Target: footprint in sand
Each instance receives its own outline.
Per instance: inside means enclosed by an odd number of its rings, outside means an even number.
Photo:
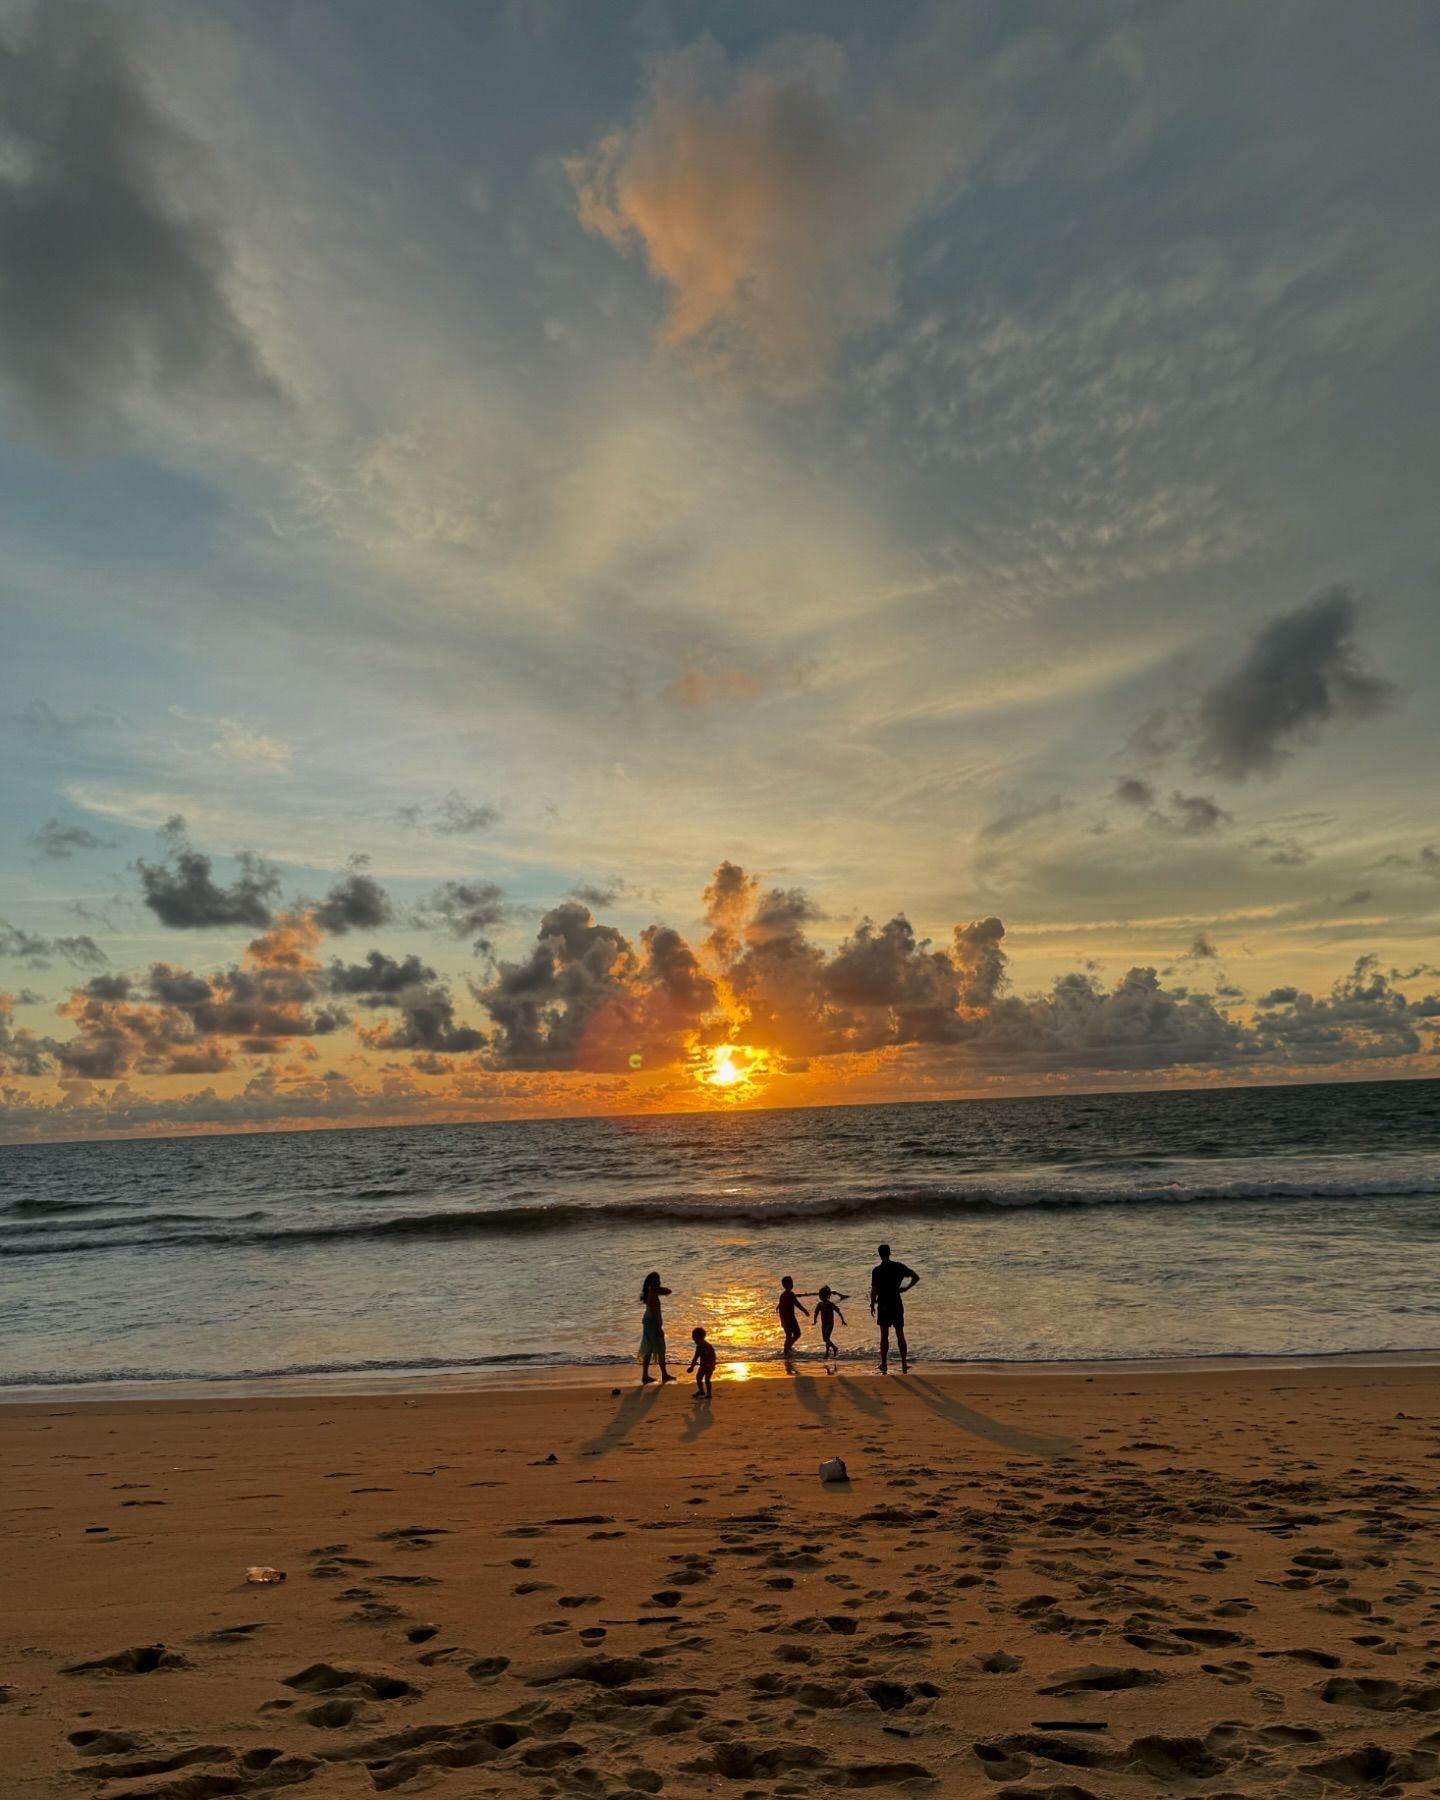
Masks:
[[[131,1675],[146,1674],[164,1670],[185,1669],[192,1666],[181,1653],[167,1649],[164,1644],[131,1647],[107,1656],[63,1666],[59,1672],[66,1674],[114,1674]]]
[[[291,1677],[284,1678],[282,1684],[303,1693],[354,1695],[377,1700],[400,1699],[418,1694],[419,1690],[391,1670],[376,1668],[348,1668],[320,1662],[308,1666]]]

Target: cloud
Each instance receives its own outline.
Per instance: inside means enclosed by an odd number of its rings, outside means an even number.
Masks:
[[[231,719],[222,718],[212,721],[218,733],[212,748],[220,755],[229,760],[282,772],[289,768],[294,753],[290,745]]]
[[[1277,988],[1262,998],[1255,1029],[1258,1048],[1272,1060],[1318,1065],[1368,1059],[1390,1059],[1414,1055],[1421,1047],[1420,1029],[1433,1030],[1440,1003],[1433,995],[1412,1003],[1379,968],[1376,956],[1359,957],[1350,973],[1335,982],[1327,996],[1317,999],[1292,987]]]
[[[391,921],[394,909],[389,897],[380,884],[360,867],[354,867],[349,874],[331,888],[322,901],[312,908],[311,916],[321,929],[333,935],[343,935],[352,930],[378,929]]]
[[[326,977],[327,988],[334,994],[359,998],[361,1004],[373,1007],[390,1003],[395,996],[405,991],[434,981],[437,973],[412,953],[400,961],[372,949],[361,963],[345,965],[336,960],[330,964]]]
[[[1425,844],[1414,854],[1394,852],[1383,857],[1373,866],[1412,869],[1428,878],[1440,880],[1440,849],[1432,844]]]
[[[110,715],[94,711],[67,717],[59,714],[44,700],[37,699],[30,702],[20,716],[20,722],[25,731],[33,737],[54,743],[66,742],[94,727],[112,725],[115,721]]]
[[[49,1051],[66,1074],[88,1080],[113,1081],[131,1075],[186,1075],[218,1073],[232,1068],[236,1055],[268,1056],[294,1040],[331,1034],[345,1023],[344,1013],[319,1003],[322,994],[310,963],[265,961],[272,947],[263,938],[250,948],[245,962],[208,976],[158,961],[142,976],[104,975],[76,990],[58,1011],[76,1027],[73,1038],[47,1041]]]
[[[407,805],[397,810],[401,823],[419,829],[427,829],[441,836],[461,836],[472,835],[491,828],[501,818],[498,809],[489,803],[474,804],[453,789],[436,808],[428,809],[418,804]]]
[[[836,1083],[886,1067],[902,1093],[908,1079],[927,1086],[1219,1069],[1245,1074],[1402,1059],[1440,1048],[1440,995],[1409,996],[1401,985],[1432,973],[1425,965],[1385,974],[1369,955],[1318,998],[1293,986],[1271,989],[1248,1018],[1225,1009],[1245,996],[1227,984],[1205,994],[1168,982],[1175,970],[1136,966],[1108,985],[1092,969],[1063,973],[1038,993],[1016,991],[1003,921],[995,915],[960,923],[940,942],[921,936],[902,912],[882,922],[863,917],[833,948],[811,936],[825,915],[803,888],[768,886],[737,862],[719,864],[705,889],[706,936],[697,948],[672,926],[653,923],[633,939],[572,898],[544,912],[527,955],[494,963],[490,979],[470,990],[489,1020],[462,1020],[447,982],[416,952],[317,960],[327,927],[320,908],[302,907],[275,915],[234,964],[208,973],[158,961],[141,971],[94,971],[56,1010],[72,1034],[46,1038],[14,1027],[15,996],[0,1001],[0,1072],[10,1079],[112,1084],[152,1078],[196,1078],[269,1065],[265,1094],[303,1085],[317,1120],[337,1095],[335,1117],[351,1117],[357,1091],[345,1076],[316,1076],[314,1042],[349,1032],[359,1058],[409,1053],[413,1074],[440,1079],[551,1077],[550,1110],[580,1099],[586,1077],[660,1079],[659,1095],[706,1067],[716,1045],[738,1046],[770,1080],[810,1071]],[[497,888],[447,883],[449,928],[464,936],[505,906]],[[60,946],[5,925],[0,945],[24,957]],[[1221,952],[1201,930],[1178,964],[1214,962]],[[234,1121],[252,1118],[253,1082],[232,1099]],[[337,885],[351,916],[362,869]],[[368,1062],[382,1086],[403,1067]],[[176,821],[170,832],[175,860],[187,853]]]
[[[114,847],[114,840],[104,838],[80,825],[63,825],[58,818],[51,817],[31,835],[30,842],[39,855],[49,860],[67,860],[77,852],[100,850]]]
[[[632,891],[629,883],[621,875],[613,875],[596,882],[576,882],[569,891],[570,896],[582,902],[595,912],[613,906]]]
[[[74,0],[48,0],[31,11],[27,30],[0,43],[0,73],[8,140],[0,174],[0,377],[23,414],[54,442],[74,443],[116,420],[139,395],[186,399],[205,393],[229,401],[275,397],[277,391],[226,294],[230,258],[221,234],[196,204],[205,160],[198,146],[156,107],[146,86],[144,49],[126,12]]]
[[[27,991],[23,991],[18,995],[0,991],[0,1075],[34,1078],[43,1075],[50,1067],[48,1051],[43,1041],[27,1028],[16,1028],[14,1024],[14,1007],[28,1001]]]
[[[1013,836],[1031,825],[1055,818],[1072,807],[1074,802],[1057,794],[1029,806],[1018,808],[990,820],[981,827],[979,835],[982,840],[993,841]]]
[[[1393,683],[1370,671],[1356,636],[1359,607],[1349,590],[1336,586],[1261,626],[1238,665],[1202,694],[1195,712],[1195,765],[1235,780],[1272,772],[1297,746],[1316,737],[1327,725],[1371,718],[1394,704],[1400,691]]]
[[[91,937],[85,934],[50,937],[28,932],[0,918],[0,956],[13,958],[29,969],[49,968],[54,960],[63,960],[77,967],[97,967],[108,961],[105,954]]]
[[[462,882],[449,880],[434,892],[420,908],[421,921],[458,939],[471,941],[474,949],[482,955],[490,955],[492,948],[490,932],[508,917],[510,909],[506,894],[497,884],[487,881]]]
[[[813,675],[813,665],[809,663],[786,664],[773,662],[751,668],[717,662],[695,663],[687,665],[666,692],[688,711],[703,712],[719,706],[744,704],[769,692],[797,690],[804,687]]]
[[[566,163],[582,227],[626,253],[637,248],[671,299],[660,340],[686,352],[696,370],[795,396],[818,386],[846,337],[891,316],[896,286],[887,261],[904,229],[933,204],[981,147],[991,128],[986,109],[948,56],[917,56],[874,85],[850,68],[844,50],[829,38],[784,38],[747,65],[735,67],[709,38],[661,60],[638,120]]]
[[[1192,837],[1214,835],[1232,823],[1232,815],[1219,806],[1213,798],[1201,794],[1189,795],[1176,791],[1171,794],[1170,813],[1157,811],[1151,815],[1151,821],[1157,828]]]
[[[1263,853],[1265,861],[1280,866],[1301,866],[1313,860],[1313,853],[1298,840],[1292,837],[1279,838],[1268,834],[1262,834],[1250,840],[1249,848]]]
[[[331,963],[325,982],[331,992],[354,998],[367,1009],[394,1008],[400,1016],[395,1023],[359,1028],[361,1040],[376,1050],[414,1049],[429,1058],[451,1056],[481,1050],[488,1040],[482,1030],[456,1023],[453,997],[431,969],[412,953],[400,962],[372,949],[362,964]]]
[[[164,861],[154,864],[139,860],[135,866],[140,878],[144,903],[165,925],[179,929],[209,929],[233,926],[263,928],[270,924],[273,916],[271,904],[279,888],[279,873],[263,861],[243,851],[237,858],[242,873],[227,887],[213,880],[211,858],[176,840],[174,832]]]
[[[1123,777],[1116,780],[1113,792],[1114,798],[1121,804],[1140,807],[1155,807],[1158,798],[1155,788],[1149,781],[1136,777]]]
[[[669,927],[652,926],[642,934],[638,951],[616,928],[596,923],[586,905],[566,900],[542,916],[534,947],[525,962],[500,962],[494,982],[476,995],[497,1025],[491,1056],[495,1066],[512,1069],[623,1070],[638,1056],[644,1066],[672,1062],[684,1053],[688,1039],[718,1002],[715,987],[682,937]]]

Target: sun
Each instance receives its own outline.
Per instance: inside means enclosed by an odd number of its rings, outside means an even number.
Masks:
[[[718,1098],[738,1102],[751,1097],[761,1090],[771,1060],[768,1051],[750,1046],[725,1043],[701,1054],[693,1069],[697,1084]]]

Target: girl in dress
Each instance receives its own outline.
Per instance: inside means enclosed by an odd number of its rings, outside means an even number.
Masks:
[[[672,1291],[662,1285],[658,1271],[652,1271],[645,1277],[640,1296],[641,1303],[645,1310],[641,1341],[638,1356],[642,1366],[642,1384],[653,1383],[655,1378],[649,1372],[652,1358],[659,1361],[661,1384],[677,1379],[668,1373],[661,1301],[661,1296],[668,1296]]]

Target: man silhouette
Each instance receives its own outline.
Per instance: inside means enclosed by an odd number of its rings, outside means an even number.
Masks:
[[[903,1264],[892,1259],[890,1245],[882,1244],[877,1247],[880,1261],[871,1274],[870,1309],[880,1328],[880,1372],[888,1372],[889,1337],[893,1327],[901,1360],[902,1373],[908,1373],[908,1352],[904,1328],[904,1306],[902,1296],[919,1283],[919,1276]]]

